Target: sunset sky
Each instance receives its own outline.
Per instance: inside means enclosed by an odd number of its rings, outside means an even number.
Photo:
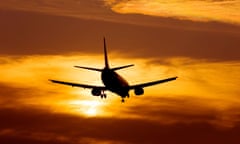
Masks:
[[[189,144],[240,144],[240,122],[240,0],[170,0],[166,1],[160,0],[5,0],[0,2],[0,76],[0,144],[103,144],[132,144],[136,143]],[[111,92],[107,92],[108,98],[103,100],[98,97],[91,96],[91,89],[76,88],[51,83],[47,79],[54,79],[87,84],[102,85],[99,72],[76,69],[74,65],[88,66],[100,68],[104,67],[103,54],[103,36],[106,37],[111,67],[135,63],[134,67],[118,71],[131,84],[146,82],[176,76],[180,77],[175,81],[146,88],[144,96],[135,96],[131,90],[130,97],[125,103],[121,103],[121,98]]]

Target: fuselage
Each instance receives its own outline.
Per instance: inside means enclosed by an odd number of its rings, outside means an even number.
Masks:
[[[101,75],[102,81],[104,85],[105,85],[107,89],[121,96],[122,97],[130,96],[129,95],[129,85],[127,81],[122,77],[114,71],[108,68],[104,68]]]

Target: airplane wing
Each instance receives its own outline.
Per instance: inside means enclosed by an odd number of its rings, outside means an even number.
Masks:
[[[178,78],[176,77],[171,77],[173,78],[169,78],[155,81],[144,83],[130,86],[130,89],[133,89],[141,87],[141,88],[150,86],[158,84],[163,83],[170,81],[175,80]]]
[[[61,84],[70,86],[75,87],[89,88],[90,89],[97,88],[102,90],[106,90],[106,87],[102,86],[97,86],[91,85],[81,84],[77,83],[67,82],[55,80],[50,80],[51,82]]]

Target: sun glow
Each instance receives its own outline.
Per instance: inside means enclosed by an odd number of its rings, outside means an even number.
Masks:
[[[101,106],[104,104],[99,101],[95,100],[72,100],[74,101],[69,101],[68,104],[72,109],[72,111],[83,114],[86,116],[90,117],[95,116],[102,114],[101,110]]]
[[[136,66],[132,69],[123,70],[118,73],[128,80],[130,84],[146,82],[153,80],[166,78],[177,75],[180,78],[176,81],[152,87],[146,88],[144,96],[140,97],[135,97],[131,90],[130,95],[130,99],[126,99],[126,103],[122,104],[119,97],[109,92],[107,100],[91,96],[91,90],[78,88],[74,88],[62,85],[57,85],[48,81],[49,78],[79,83],[83,83],[96,85],[100,85],[101,81],[99,77],[99,73],[72,68],[72,66],[77,64],[82,65],[88,61],[89,65],[98,67],[102,67],[102,57],[97,56],[90,60],[78,61],[87,57],[77,55],[65,57],[57,56],[35,56],[16,59],[8,58],[1,58],[2,63],[0,66],[1,70],[0,75],[2,75],[0,82],[14,91],[19,91],[18,96],[13,98],[18,100],[11,107],[17,107],[26,106],[46,109],[54,113],[62,113],[86,117],[109,117],[116,116],[119,118],[145,118],[142,116],[151,111],[151,109],[141,109],[149,106],[153,107],[154,114],[148,119],[161,119],[162,123],[174,119],[181,122],[182,118],[173,118],[172,115],[162,115],[156,118],[155,115],[154,107],[164,113],[166,110],[177,114],[192,114],[203,115],[209,111],[214,111],[219,118],[214,121],[216,124],[229,126],[234,125],[235,121],[231,121],[237,117],[238,113],[233,113],[231,109],[238,107],[240,102],[238,97],[239,95],[239,61],[231,62],[218,62],[202,61],[184,58],[172,58],[149,63],[147,60],[135,59],[129,59],[123,60],[114,58],[112,61],[112,66],[117,66],[132,61]],[[186,106],[182,107],[177,102],[188,104],[187,107],[196,107],[196,109],[189,110],[185,110]],[[229,117],[229,121],[221,121]]]

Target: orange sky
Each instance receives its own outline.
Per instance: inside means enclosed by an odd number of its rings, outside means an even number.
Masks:
[[[0,143],[7,144],[16,143],[57,144],[108,143],[200,143],[239,143],[240,122],[240,98],[240,92],[239,88],[240,80],[240,59],[239,55],[240,39],[239,14],[239,1],[195,1],[194,4],[187,0],[180,4],[176,1],[170,1],[164,4],[160,1],[131,1],[102,0],[98,1],[50,0],[46,1],[8,0],[0,3],[0,56],[0,89]],[[177,80],[164,84],[146,88],[144,96],[137,97],[131,92],[131,97],[122,105],[120,97],[107,91],[108,99],[104,100],[91,96],[91,90],[69,87],[50,83],[47,79],[56,79],[89,84],[101,85],[100,76],[98,72],[87,71],[74,68],[74,65],[92,66],[102,68],[103,64],[102,49],[103,45],[102,36],[106,36],[109,50],[110,64],[116,66],[127,64],[136,64],[131,68],[119,71],[131,84],[176,76],[180,77]],[[203,13],[194,12],[192,6],[199,4],[203,7]],[[180,12],[170,13],[177,7],[182,8]],[[158,9],[163,10],[160,15]]]

